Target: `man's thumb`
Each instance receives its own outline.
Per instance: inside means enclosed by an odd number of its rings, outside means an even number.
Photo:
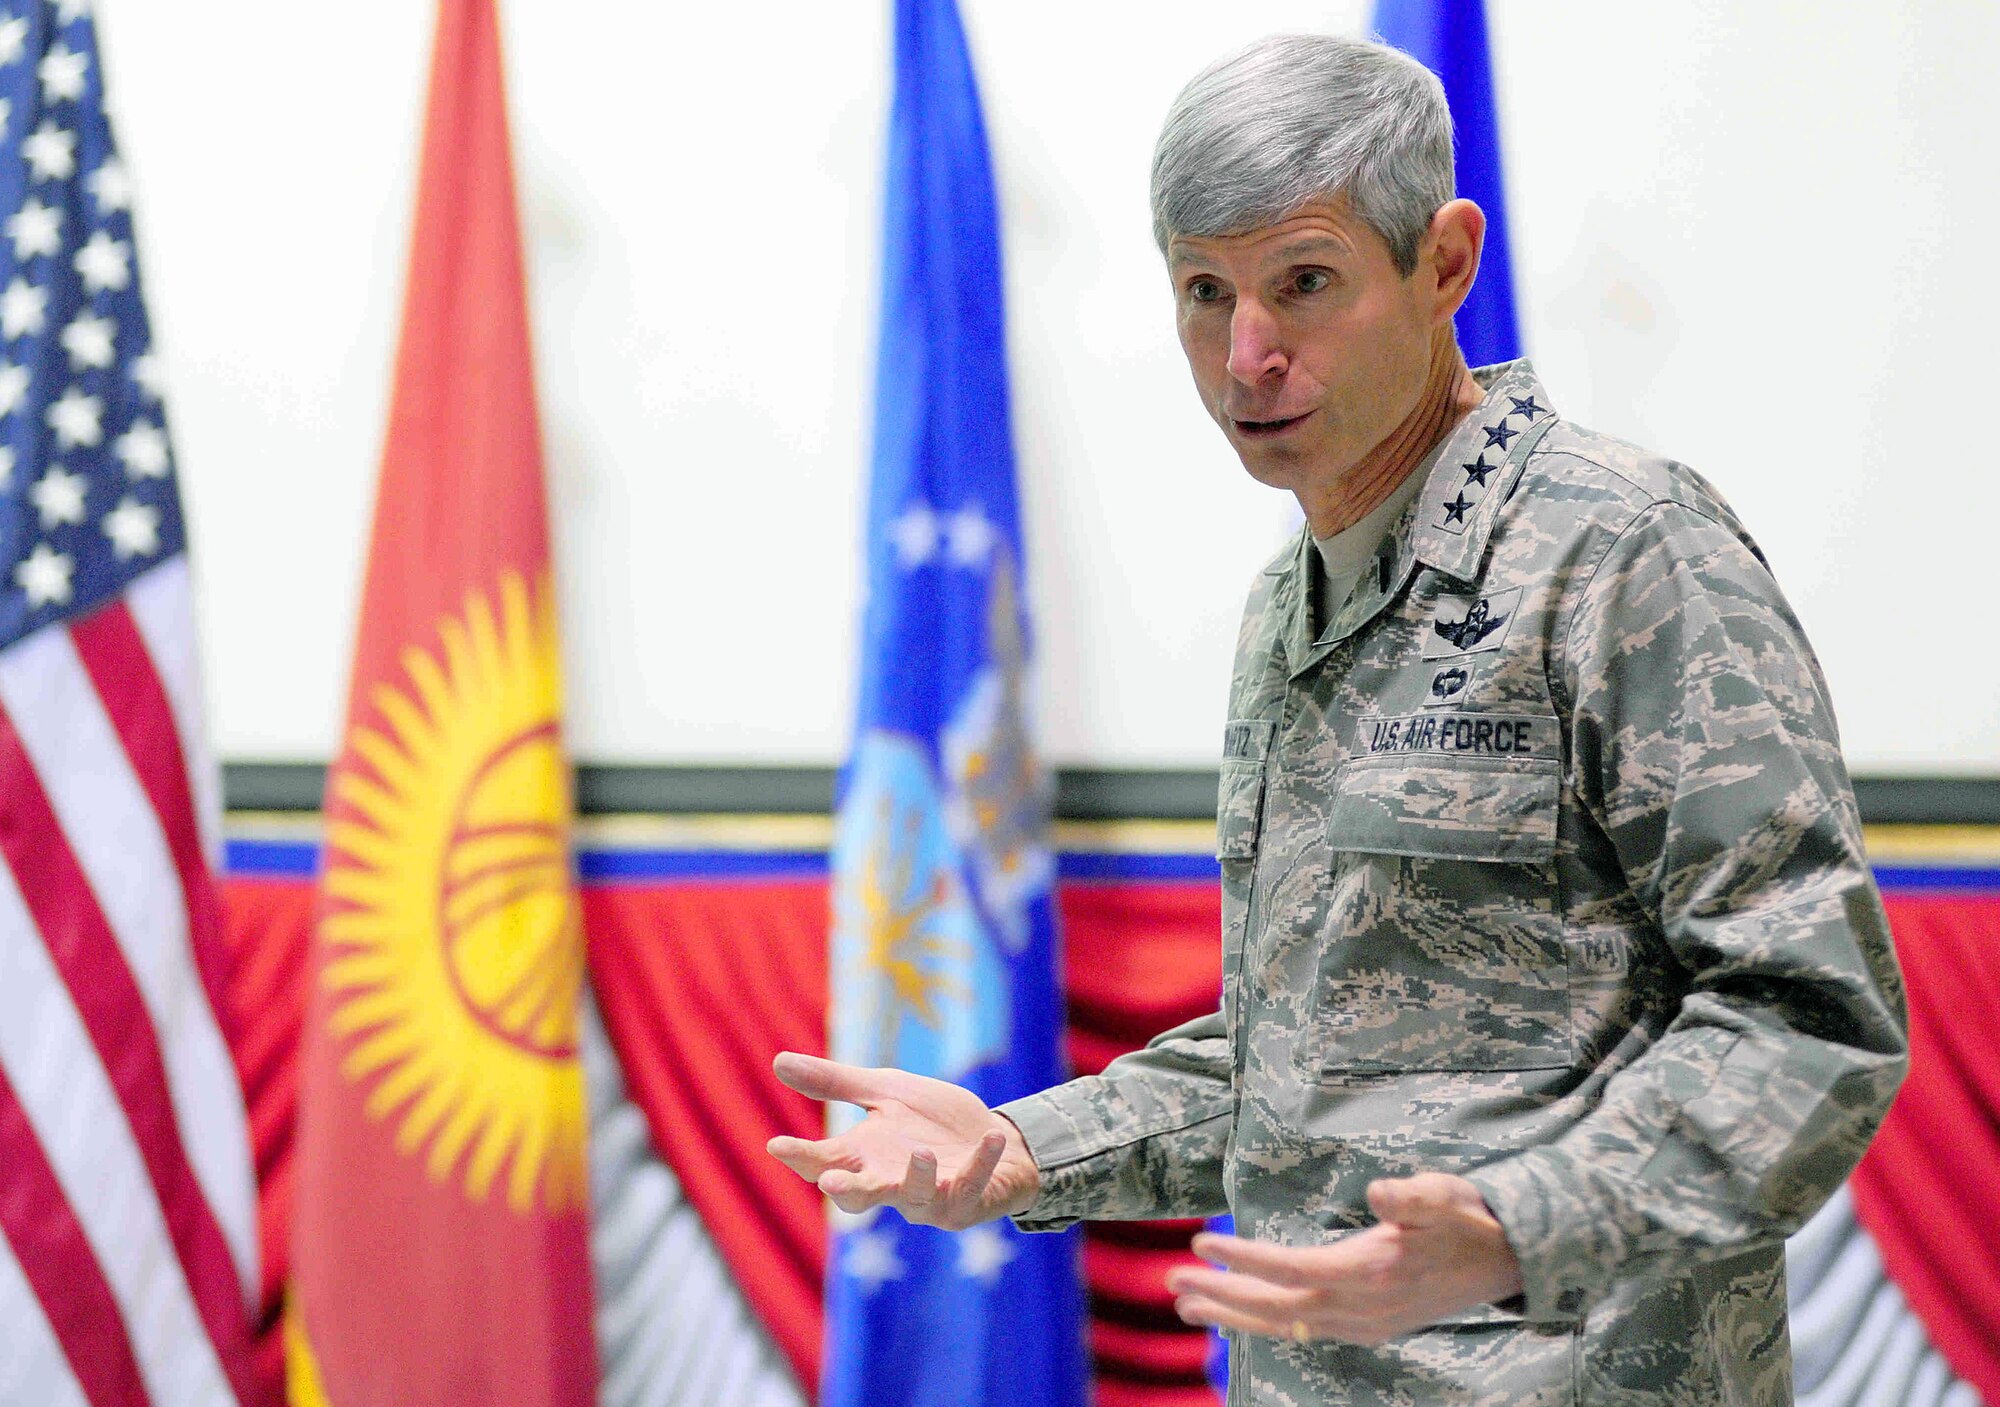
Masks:
[[[1423,1173],[1411,1177],[1375,1180],[1367,1188],[1367,1201],[1379,1221],[1413,1228],[1431,1225],[1451,1217],[1458,1208],[1462,1180],[1438,1173]]]

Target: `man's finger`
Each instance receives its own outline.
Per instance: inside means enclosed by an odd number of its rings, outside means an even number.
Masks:
[[[881,1198],[869,1194],[854,1192],[826,1194],[839,1210],[851,1216],[858,1216],[874,1209],[880,1205]]]
[[[915,1209],[926,1208],[935,1200],[937,1191],[937,1162],[935,1154],[929,1149],[920,1148],[911,1152],[902,1188],[896,1200],[899,1206]]]
[[[976,1216],[985,1191],[1004,1154],[1006,1143],[1005,1136],[997,1131],[991,1131],[983,1136],[968,1164],[953,1181],[950,1193],[950,1201],[954,1210],[965,1217]]]
[[[823,1172],[833,1168],[855,1169],[859,1163],[840,1139],[807,1140],[781,1134],[769,1140],[766,1146],[769,1153],[808,1181],[816,1180]]]
[[[1201,1296],[1185,1296],[1175,1300],[1176,1313],[1185,1321],[1194,1324],[1234,1329],[1271,1337],[1288,1338],[1293,1336],[1290,1323],[1280,1324],[1253,1314],[1247,1314]]]
[[[1379,1179],[1368,1185],[1367,1198],[1371,1211],[1382,1221],[1413,1228],[1476,1217],[1492,1218],[1472,1187],[1462,1179],[1439,1173],[1424,1173],[1405,1178]]]
[[[1260,1315],[1268,1319],[1288,1321],[1315,1308],[1321,1296],[1309,1291],[1277,1285],[1255,1276],[1196,1267],[1177,1267],[1166,1279],[1169,1290],[1179,1296],[1193,1296],[1218,1303],[1245,1314]]]
[[[1330,1254],[1338,1249],[1338,1245],[1329,1247],[1290,1247],[1213,1233],[1204,1233],[1193,1238],[1192,1248],[1198,1257],[1279,1285],[1310,1288],[1340,1274],[1342,1257]]]
[[[846,1102],[868,1107],[881,1097],[870,1071],[818,1057],[787,1051],[775,1056],[773,1070],[779,1080],[796,1091],[816,1100]]]
[[[1175,1311],[1186,1322],[1239,1330],[1269,1337],[1301,1342],[1333,1340],[1373,1346],[1384,1342],[1411,1327],[1369,1315],[1336,1312],[1322,1308],[1314,1313],[1278,1318],[1243,1311],[1198,1294],[1176,1298]]]
[[[1356,1284],[1366,1288],[1377,1277],[1393,1269],[1405,1253],[1402,1229],[1393,1225],[1380,1225],[1344,1234],[1327,1245],[1294,1247],[1205,1233],[1194,1238],[1195,1254],[1229,1268],[1280,1284],[1310,1288],[1338,1288]]]
[[[816,1179],[819,1189],[843,1211],[850,1213],[864,1212],[889,1201],[897,1189],[886,1187],[879,1181],[845,1169],[832,1169]]]

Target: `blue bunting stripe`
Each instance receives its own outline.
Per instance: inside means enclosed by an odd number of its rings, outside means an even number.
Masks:
[[[804,850],[585,846],[578,851],[579,874],[586,884],[686,880],[772,880],[826,877],[830,869],[825,849]],[[1070,882],[1199,882],[1216,880],[1219,872],[1213,856],[1170,851],[1139,852],[1072,849],[1058,853],[1057,878]],[[235,837],[225,842],[225,869],[232,877],[309,878],[317,875],[321,848],[317,841]],[[1885,893],[1929,893],[2000,894],[2000,865],[1895,865],[1877,865],[1876,880]]]

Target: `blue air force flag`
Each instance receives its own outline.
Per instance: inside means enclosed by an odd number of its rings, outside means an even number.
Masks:
[[[889,132],[882,315],[867,543],[868,585],[858,731],[838,795],[833,867],[831,1054],[861,1066],[891,1065],[961,1083],[995,1104],[1061,1081],[1063,1021],[1049,841],[1051,786],[1032,749],[1027,722],[1028,636],[1009,415],[995,196],[978,96],[954,0],[895,0],[895,92]],[[825,1407],[974,1407],[978,1404],[1082,1404],[1087,1396],[1083,1306],[1075,1234],[1025,1237],[1003,1221],[956,1234],[912,1226],[885,1212],[836,1224],[828,1261]],[[857,1111],[836,1108],[836,1124],[851,1123]]]
[[[1458,193],[1481,207],[1487,218],[1487,233],[1475,287],[1455,318],[1460,344],[1468,361],[1473,367],[1511,360],[1523,354],[1514,303],[1498,122],[1484,0],[1376,0],[1373,28],[1378,38],[1426,64],[1443,82],[1454,127]]]

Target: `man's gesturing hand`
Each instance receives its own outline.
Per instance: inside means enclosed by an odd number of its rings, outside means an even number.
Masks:
[[[1378,1180],[1368,1188],[1368,1201],[1379,1223],[1324,1246],[1288,1247],[1218,1235],[1199,1235],[1192,1245],[1197,1254],[1228,1269],[1182,1268],[1169,1273],[1168,1286],[1177,1296],[1176,1309],[1185,1320],[1296,1340],[1328,1337],[1372,1346],[1475,1306],[1511,1297],[1523,1289],[1519,1267],[1501,1229],[1472,1183],[1456,1176],[1428,1172],[1411,1178]]]
[[[814,1141],[781,1135],[768,1141],[767,1150],[806,1180],[813,1182],[843,1210],[853,1213],[888,1204],[910,1221],[955,1230],[1028,1209],[1039,1191],[1039,1174],[1019,1130],[968,1091],[949,1083],[892,1069],[864,1069],[787,1051],[777,1056],[773,1067],[780,1081],[811,1098],[856,1103],[868,1112],[857,1126],[837,1136]]]

